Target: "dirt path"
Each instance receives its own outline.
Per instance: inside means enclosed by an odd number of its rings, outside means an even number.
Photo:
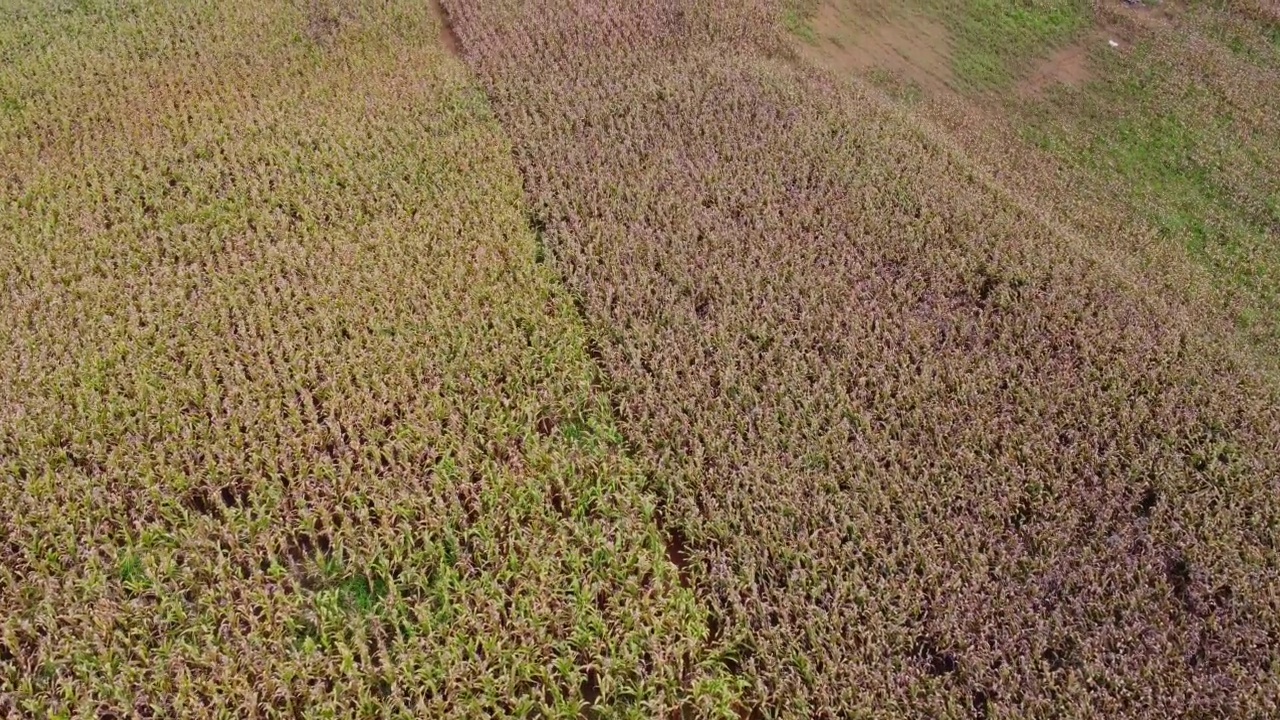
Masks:
[[[438,0],[430,0],[430,6],[433,14],[439,22],[441,29],[439,37],[440,44],[456,57],[463,58],[463,51],[459,39],[453,29],[447,13]]]

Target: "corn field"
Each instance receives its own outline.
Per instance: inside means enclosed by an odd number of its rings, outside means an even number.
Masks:
[[[982,143],[952,143],[870,86],[836,77],[798,55],[782,20],[796,4],[766,0],[442,0],[442,7],[406,0],[0,1],[0,597],[0,713],[24,717],[863,717],[1016,718],[1267,717],[1280,715],[1280,384],[1250,339],[1212,321],[1158,268],[1111,260],[1117,247],[1086,223],[1068,228],[993,180]]]
[[[462,65],[434,43],[440,26],[423,3],[136,3],[89,8],[33,2],[5,9],[3,92],[21,106],[3,116],[0,275],[5,301],[0,330],[0,715],[38,717],[496,716],[504,714],[577,717],[583,704],[604,696],[648,718],[694,696],[689,675],[710,703],[732,686],[692,662],[706,619],[667,558],[641,470],[625,454],[570,299],[538,264],[507,141]]]

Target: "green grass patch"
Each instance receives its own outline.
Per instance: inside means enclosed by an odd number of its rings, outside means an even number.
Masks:
[[[1179,85],[1173,78],[1182,70],[1161,60],[1150,47],[1139,45],[1126,60],[1099,64],[1100,77],[1082,89],[1058,93],[1024,113],[1023,135],[1029,142],[1109,183],[1168,240],[1180,244],[1196,262],[1208,268],[1220,286],[1250,298],[1239,322],[1266,337],[1280,337],[1280,298],[1276,284],[1280,274],[1280,250],[1274,237],[1280,203],[1266,189],[1267,167],[1274,153],[1248,134],[1242,134],[1228,112],[1205,112],[1222,105],[1212,88]]]
[[[136,554],[129,552],[121,558],[118,568],[118,576],[120,580],[126,587],[131,589],[147,581],[147,576],[141,558]]]
[[[958,5],[944,9],[933,8],[952,32],[955,45],[953,62],[958,81],[973,89],[1001,88],[1011,84],[1028,62],[1071,40],[1091,22],[1091,4],[1081,0],[1053,0],[1031,3],[1014,0],[968,0]]]
[[[1248,255],[1250,246],[1261,245],[1265,240],[1265,228],[1257,227],[1236,207],[1230,193],[1217,183],[1211,168],[1202,159],[1215,141],[1215,129],[1194,126],[1176,115],[1136,113],[1130,116],[1097,125],[1085,144],[1075,146],[1063,136],[1039,142],[1041,146],[1059,152],[1096,173],[1109,173],[1117,176],[1133,199],[1148,210],[1149,217],[1166,236],[1180,241],[1200,261],[1212,262],[1210,252],[1214,247],[1232,257]],[[1235,280],[1248,282],[1243,274]],[[1054,138],[1050,130],[1043,137]]]
[[[784,10],[783,17],[783,23],[787,30],[808,44],[816,44],[818,39],[816,33],[811,24],[809,13],[802,9],[794,7],[789,7]]]

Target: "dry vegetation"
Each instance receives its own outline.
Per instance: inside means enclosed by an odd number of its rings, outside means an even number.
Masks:
[[[713,656],[698,649],[709,628],[666,555],[641,474],[623,454],[570,300],[555,289],[521,209],[520,182],[503,135],[462,66],[435,41],[441,29],[425,2],[6,1],[0,4],[0,659],[0,717],[579,716],[593,702],[614,715],[655,717],[682,703],[710,711],[733,695]]]
[[[714,612],[713,637],[749,686],[745,708],[778,716],[1077,717],[1268,717],[1280,712],[1280,498],[1280,394],[1179,302],[1134,290],[1154,283],[1104,263],[993,187],[960,157],[868,92],[803,67],[779,33],[787,8],[738,0],[446,2],[460,40],[513,140],[537,227],[584,311],[626,435],[663,496],[668,530],[688,548],[695,587]]]

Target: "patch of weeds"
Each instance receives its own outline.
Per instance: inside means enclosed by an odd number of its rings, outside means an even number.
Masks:
[[[1068,153],[1071,149],[1060,133],[1037,122],[1025,125],[1019,128],[1019,133],[1022,139],[1039,149],[1053,153],[1064,154]]]
[[[541,264],[546,262],[547,258],[547,252],[545,238],[548,225],[545,217],[531,210],[525,212],[527,225],[532,232],[534,241],[534,260],[535,264]]]
[[[1190,258],[1210,271],[1216,284],[1233,293],[1243,293],[1249,307],[1239,317],[1240,324],[1255,329],[1261,338],[1280,322],[1280,296],[1276,295],[1274,277],[1280,269],[1280,254],[1267,237],[1276,223],[1276,202],[1249,203],[1221,181],[1221,167],[1241,161],[1238,144],[1242,142],[1229,119],[1201,120],[1194,109],[1212,101],[1212,97],[1186,96],[1171,110],[1164,101],[1165,75],[1179,70],[1148,59],[1147,47],[1135,47],[1133,64],[1106,68],[1103,76],[1079,93],[1050,100],[1024,114],[1023,139],[1096,176],[1109,178],[1128,204],[1147,219],[1162,237],[1181,246]],[[1260,168],[1265,166],[1266,158],[1246,145],[1243,153]]]
[[[1090,171],[1115,174],[1136,199],[1151,199],[1165,209],[1152,218],[1161,226],[1171,231],[1194,227],[1193,216],[1203,216],[1203,208],[1223,195],[1198,155],[1200,150],[1210,144],[1206,136],[1210,130],[1199,128],[1168,112],[1158,112],[1144,108],[1151,92],[1149,86],[1156,79],[1148,75],[1141,78],[1120,78],[1091,86],[1089,95],[1078,98],[1079,106],[1070,100],[1029,116],[1022,130],[1023,137],[1032,143]],[[1064,129],[1064,118],[1074,117],[1081,123],[1088,122],[1087,131],[1074,137]],[[1109,107],[1129,108],[1121,113],[1107,111]]]
[[[335,591],[342,607],[363,614],[371,613],[388,594],[390,588],[386,579],[368,572],[358,573],[349,572],[342,561],[335,556],[327,556],[320,560],[320,573],[325,586]]]
[[[801,463],[803,468],[812,472],[826,472],[829,468],[829,459],[824,453],[807,453],[802,459]]]
[[[925,99],[925,93],[920,84],[913,80],[901,84],[899,92],[895,93],[895,98],[909,105],[917,105]]]
[[[118,574],[122,582],[127,585],[141,583],[146,581],[146,574],[140,557],[132,553],[127,553],[121,560],[118,567]]]
[[[1185,238],[1189,250],[1202,253],[1210,235],[1203,219],[1220,194],[1206,168],[1195,159],[1195,150],[1204,142],[1198,132],[1169,115],[1159,116],[1139,116],[1116,123],[1110,132],[1102,133],[1089,153],[1094,156],[1093,161],[1114,168],[1138,196],[1147,196],[1157,210],[1155,221],[1168,236]]]
[[[1111,133],[1101,139],[1103,152],[1115,161],[1126,175],[1151,181],[1163,187],[1181,184],[1187,193],[1205,197],[1217,194],[1211,185],[1205,168],[1194,159],[1194,151],[1204,142],[1200,132],[1171,115],[1138,115],[1119,122]]]
[[[580,444],[586,442],[591,436],[591,429],[586,423],[577,421],[572,421],[564,424],[561,428],[561,432],[564,438],[571,443],[576,444]]]
[[[1252,59],[1255,55],[1249,45],[1243,37],[1237,34],[1233,33],[1225,38],[1225,46],[1235,55]]]
[[[534,237],[534,260],[535,264],[544,264],[547,259],[546,245],[542,233],[537,233]]]
[[[1155,224],[1162,234],[1168,237],[1182,238],[1187,250],[1197,258],[1204,259],[1208,245],[1210,234],[1203,221],[1196,214],[1185,209],[1174,209],[1169,211],[1157,211],[1154,216]]]
[[[450,570],[456,566],[458,561],[458,549],[456,539],[450,534],[446,534],[443,539],[443,555],[442,559],[446,569]]]
[[[616,428],[595,422],[591,418],[581,417],[564,422],[558,426],[557,430],[562,439],[573,445],[592,452],[603,451],[610,447],[620,447],[624,440]]]
[[[313,652],[323,646],[323,637],[319,628],[315,623],[309,620],[303,620],[289,619],[287,624],[295,645],[299,649],[305,652]]]
[[[964,83],[973,88],[996,87],[1007,85],[1013,78],[1001,57],[992,48],[971,47],[961,51],[957,50],[953,63],[956,76]]]
[[[555,431],[560,440],[594,457],[604,457],[613,451],[625,449],[626,443],[625,439],[616,427],[588,416],[580,416],[575,419],[567,420],[557,425]]]
[[[143,592],[151,585],[151,581],[146,572],[141,557],[132,552],[128,552],[121,559],[117,568],[117,574],[127,593],[131,595],[136,595]]]
[[[905,79],[884,68],[875,67],[868,74],[869,80],[875,85],[883,90],[894,100],[909,105],[916,105],[925,98],[924,90],[916,80]]]
[[[874,67],[869,71],[867,76],[870,81],[877,86],[882,88],[888,90],[898,83],[897,77],[890,71],[882,67]]]
[[[336,582],[342,576],[344,568],[342,561],[336,556],[327,554],[323,554],[318,559],[319,570],[322,580],[326,585],[330,585]]]
[[[625,447],[625,439],[620,430],[612,424],[604,424],[597,427],[594,434],[605,444],[610,447],[621,449]]]
[[[741,699],[749,687],[749,681],[742,676],[726,671],[722,666],[696,679],[692,692],[692,707],[686,707],[681,717],[744,717],[753,718],[762,716],[758,710],[754,711],[741,705]]]
[[[806,656],[802,654],[793,655],[791,665],[805,683],[811,685],[814,681],[814,673],[811,664]]]
[[[1266,229],[1257,227],[1231,195],[1217,183],[1210,170],[1198,157],[1203,149],[1212,146],[1214,129],[1197,128],[1171,115],[1154,115],[1128,119],[1117,124],[1112,132],[1103,133],[1099,143],[1090,152],[1097,155],[1095,162],[1105,163],[1116,170],[1149,209],[1153,221],[1165,236],[1179,240],[1197,261],[1211,265],[1228,283],[1247,288],[1256,284],[1255,274],[1267,271],[1253,259],[1254,250],[1266,246]],[[1227,218],[1223,221],[1211,221],[1210,218]],[[1265,265],[1267,259],[1258,258]]]
[[[787,30],[809,44],[816,44],[818,40],[816,33],[811,24],[808,14],[797,8],[787,8],[783,15],[783,23]]]
[[[339,588],[341,594],[347,607],[363,614],[369,614],[376,608],[387,595],[389,591],[388,583],[382,577],[371,577],[364,574],[360,574],[343,581]]]

